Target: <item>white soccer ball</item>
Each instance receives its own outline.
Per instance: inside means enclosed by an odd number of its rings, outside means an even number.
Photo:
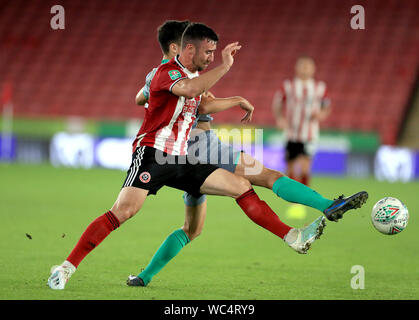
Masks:
[[[387,235],[391,235],[399,233],[405,229],[408,223],[409,215],[407,207],[402,203],[399,199],[391,197],[385,197],[377,202],[374,206],[372,210],[371,217],[373,226],[380,232]]]

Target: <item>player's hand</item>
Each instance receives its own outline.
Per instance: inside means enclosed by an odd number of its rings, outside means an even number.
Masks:
[[[201,104],[204,104],[209,103],[215,99],[216,98],[211,92],[207,91],[203,93],[201,97]]]
[[[234,60],[233,56],[241,49],[241,44],[240,46],[238,42],[234,42],[226,46],[222,51],[222,58],[223,64],[230,68],[234,62]]]
[[[310,119],[311,121],[320,120],[321,116],[320,112],[316,110],[317,111],[313,111],[310,117]]]
[[[209,91],[205,91],[207,92],[204,92],[202,96],[208,99],[214,99],[216,98],[214,94],[213,94]]]
[[[254,110],[254,106],[248,101],[246,99],[242,99],[240,106],[242,109],[246,111],[246,113],[244,117],[241,120],[242,123],[249,123],[252,119],[253,114]]]

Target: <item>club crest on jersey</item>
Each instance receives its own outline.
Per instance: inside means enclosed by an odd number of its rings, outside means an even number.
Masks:
[[[151,176],[149,172],[142,172],[139,176],[140,181],[144,183],[148,183],[151,179]]]
[[[172,70],[168,72],[169,75],[172,80],[177,80],[175,79],[181,78],[182,75],[181,74],[179,70]]]

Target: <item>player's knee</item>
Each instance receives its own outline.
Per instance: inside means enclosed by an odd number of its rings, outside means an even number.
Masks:
[[[190,240],[191,241],[195,239],[199,236],[200,236],[202,231],[200,230],[193,233],[189,233],[191,234],[188,236]]]
[[[285,176],[286,175],[281,172],[270,169],[266,169],[265,172],[266,170],[265,178],[266,176],[266,185],[263,185],[266,187],[270,189],[272,189],[275,182],[280,178]]]
[[[202,233],[202,229],[199,229],[191,230],[189,227],[185,226],[182,228],[185,233],[188,237],[190,241],[191,241],[197,238]]]
[[[246,179],[242,177],[237,176],[237,181],[235,185],[235,190],[236,190],[233,195],[234,199],[238,197],[252,188],[252,186],[250,182]]]
[[[116,217],[117,217],[121,224],[135,215],[139,210],[140,209],[136,206],[131,204],[125,203],[119,203],[115,205],[114,205],[111,210]]]

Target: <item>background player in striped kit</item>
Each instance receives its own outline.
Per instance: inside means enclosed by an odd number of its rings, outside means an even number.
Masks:
[[[209,159],[219,159],[220,162],[214,165],[244,177],[254,185],[262,186],[272,190],[278,196],[287,201],[302,203],[322,211],[334,202],[324,198],[314,191],[299,183],[288,178],[280,172],[264,167],[262,163],[256,160],[249,155],[233,149],[230,145],[223,144],[211,129],[210,123],[213,119],[210,115],[200,114],[197,118],[196,128],[191,133],[190,147],[188,152],[191,157],[191,149],[210,150],[204,154],[200,154],[197,158],[201,163],[212,163]],[[156,274],[172,259],[179,253],[182,248],[192,240],[199,236],[203,228],[207,209],[206,195],[196,198],[185,192],[184,196],[185,206],[185,222],[183,227],[170,234],[157,251],[148,265],[138,276],[130,275],[127,281],[128,286],[146,286]],[[180,52],[180,30],[186,27],[185,22],[175,21],[166,21],[158,30],[158,39],[163,52],[162,63],[166,63]],[[148,99],[151,81],[157,69],[155,68],[147,75],[145,87],[141,88],[136,97],[136,104],[141,105],[146,105]],[[246,175],[246,166],[260,168],[251,174]],[[229,159],[228,163],[223,163],[220,159]],[[199,139],[194,141],[193,136]]]
[[[296,60],[295,71],[295,77],[284,81],[279,89],[275,94],[272,106],[278,128],[285,131],[286,137],[286,151],[287,175],[291,178],[296,180],[308,186],[310,183],[312,158],[316,148],[316,144],[319,134],[319,122],[327,117],[330,112],[330,100],[327,94],[326,84],[322,81],[314,79],[316,65],[312,57],[306,56],[301,56]]]

